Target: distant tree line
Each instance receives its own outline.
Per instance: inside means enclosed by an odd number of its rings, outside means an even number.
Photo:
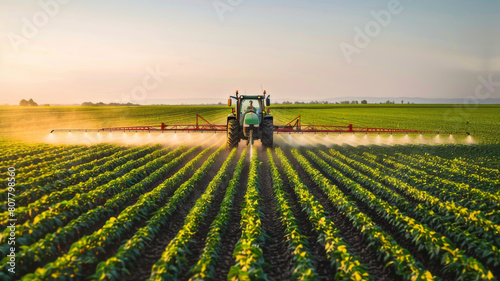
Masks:
[[[367,100],[363,100],[359,101],[355,100],[351,101],[345,100],[347,101],[343,101],[332,103],[327,102],[329,101],[317,101],[303,102],[297,101],[293,102],[289,101],[283,101],[281,104],[285,105],[298,104],[368,104]],[[380,104],[395,104],[395,101],[392,101],[388,100],[384,102],[380,102]],[[407,104],[415,104],[412,102],[410,103],[408,100]],[[279,104],[281,103],[277,102],[272,103],[275,104]],[[404,104],[404,102],[402,99],[401,104]]]
[[[356,101],[344,101],[332,103],[330,103],[327,101],[317,101],[303,102],[297,101],[293,102],[289,101],[284,101],[280,104],[286,105],[297,104],[361,104],[367,104],[367,101],[365,100],[360,101],[362,102]],[[279,102],[275,102],[274,104],[279,104]]]
[[[393,101],[387,100],[385,103],[381,102],[379,103],[382,104],[395,104],[395,101]],[[407,100],[407,104],[414,104],[414,102],[411,102],[411,103],[408,101]],[[401,104],[404,104],[404,100],[401,100]]]
[[[292,103],[293,102],[287,101],[285,101],[281,104],[329,104],[329,102],[327,101],[316,101],[304,102],[296,101]]]
[[[21,106],[38,106],[38,102],[37,104],[33,99],[29,99],[29,101],[28,101],[24,99],[22,99],[19,104]]]
[[[96,103],[88,102],[84,102],[83,101],[82,106],[140,106],[139,104],[135,104],[128,102],[130,103],[106,103],[100,102]]]

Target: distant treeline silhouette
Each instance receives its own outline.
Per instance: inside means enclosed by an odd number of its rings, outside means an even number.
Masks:
[[[33,99],[29,99],[29,101],[28,101],[24,99],[22,99],[19,104],[21,106],[38,106],[38,105]]]
[[[101,102],[97,103],[88,102],[84,102],[83,101],[82,106],[140,106],[139,104],[135,104],[128,102],[130,103],[105,103]]]
[[[315,101],[305,102],[297,101],[293,102],[289,101],[283,101],[282,103],[283,105],[292,104],[359,104],[359,101],[349,101],[333,102],[329,103],[328,101]],[[367,104],[367,101],[362,99],[361,104]],[[277,102],[273,104],[279,104],[279,102]]]

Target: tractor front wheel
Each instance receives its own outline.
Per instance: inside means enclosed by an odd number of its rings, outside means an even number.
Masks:
[[[273,119],[267,118],[269,119],[264,119],[261,126],[262,134],[262,145],[266,148],[272,148],[273,146]]]
[[[240,139],[239,138],[240,135],[239,128],[237,120],[233,119],[232,120],[228,120],[227,127],[227,147],[230,149],[237,147]]]

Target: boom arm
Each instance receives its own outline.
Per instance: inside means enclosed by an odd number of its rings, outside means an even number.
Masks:
[[[301,121],[301,116],[299,115],[284,126],[273,126],[273,132],[280,133],[366,133],[434,133],[438,134],[461,133],[469,135],[469,132],[453,132],[431,131],[422,131],[405,129],[375,128],[355,127],[351,124],[344,126],[320,125],[303,125]],[[163,123],[159,126],[144,126],[122,127],[116,127],[97,129],[56,129],[51,131],[51,133],[56,132],[108,132],[121,131],[125,132],[129,131],[142,132],[148,131],[149,132],[179,131],[196,132],[226,132],[227,128],[227,125],[214,125],[198,114],[196,116],[196,124],[182,125],[170,125]],[[200,124],[200,119],[205,123]]]

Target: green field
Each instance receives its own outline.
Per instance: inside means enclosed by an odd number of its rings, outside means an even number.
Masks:
[[[334,125],[343,125],[352,124],[358,127],[371,127],[394,128],[453,132],[460,131],[469,131],[476,142],[484,144],[495,144],[500,143],[500,105],[481,105],[476,108],[466,108],[456,105],[286,105],[272,105],[270,109],[275,118],[275,124],[284,124],[301,114],[303,124]],[[51,107],[23,108],[15,106],[9,107],[0,107],[0,137],[28,140],[32,141],[44,137],[50,130],[60,128],[66,129],[75,128],[97,128],[123,126],[152,125],[158,125],[162,122],[169,124],[194,124],[196,114],[199,114],[214,124],[225,124],[225,119],[231,108],[224,106],[151,106],[129,107]]]
[[[481,106],[466,116],[445,113],[455,106],[382,105],[302,106],[271,106],[277,124],[285,124],[300,114],[304,124],[347,125],[449,131],[468,130],[475,140],[464,145],[466,134],[413,136],[426,142],[403,141],[410,136],[331,134],[275,134],[274,148],[263,149],[259,141],[248,147],[243,140],[232,150],[226,149],[226,133],[156,134],[128,132],[48,133],[53,129],[172,124],[193,124],[197,113],[216,124],[224,124],[230,108],[218,106],[65,107],[42,107],[36,108],[0,107],[0,170],[4,179],[0,183],[0,260],[0,280],[156,280],[266,280],[415,281],[500,280],[500,181],[499,106]]]

